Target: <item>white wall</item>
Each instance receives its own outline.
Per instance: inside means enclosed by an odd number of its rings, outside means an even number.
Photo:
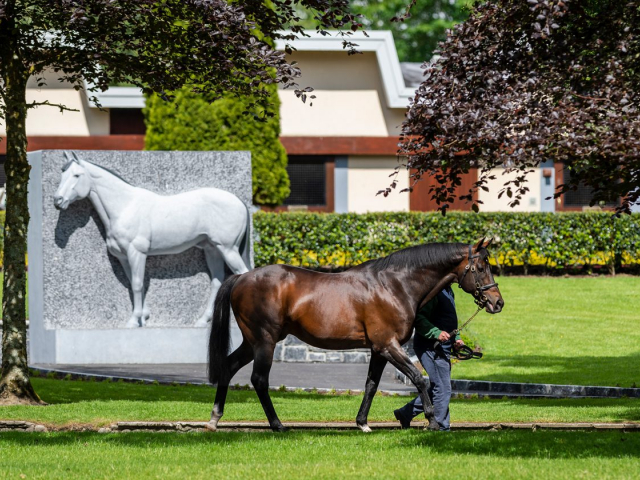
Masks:
[[[281,116],[281,136],[389,136],[377,90],[342,91],[317,90],[312,93],[318,98],[312,100],[308,98],[305,104],[290,90],[278,90],[281,102],[280,112]]]
[[[297,61],[302,71],[302,77],[296,81],[302,87],[311,86],[316,90],[315,94],[319,97],[314,102],[313,110],[322,98],[318,93],[324,91],[358,92],[367,91],[374,91],[378,93],[378,99],[376,99],[376,108],[380,107],[386,128],[386,133],[382,135],[397,135],[401,132],[399,128],[404,118],[405,108],[389,108],[385,100],[385,92],[377,56],[372,52],[365,52],[361,55],[349,56],[343,51],[332,52],[312,51],[297,51],[286,58],[290,61]],[[282,92],[300,102],[290,90],[283,90]],[[371,120],[365,118],[364,125],[360,128],[365,130]],[[337,113],[332,121],[340,120]],[[407,106],[409,101],[407,97]]]
[[[380,156],[362,157],[358,156],[348,158],[348,208],[350,212],[360,213],[382,211],[409,211],[409,192],[399,193],[401,189],[408,188],[409,178],[407,169],[400,169],[398,176],[398,187],[388,196],[376,195],[379,190],[383,190],[391,184],[390,174],[394,172],[394,168],[398,165],[396,157],[386,157]]]
[[[47,85],[39,88],[34,79],[30,80],[27,86],[26,97],[28,103],[47,101],[52,104],[59,104],[79,111],[62,111],[54,106],[39,106],[28,110],[27,115],[26,129],[29,136],[76,136],[109,135],[109,116],[108,112],[89,107],[85,92],[77,92],[68,84],[58,82],[55,73],[48,73],[45,77]],[[5,125],[0,123],[0,136],[4,136],[6,132]]]
[[[517,175],[516,173],[505,174],[505,170],[501,168],[491,170],[491,174],[496,176],[496,180],[489,180],[487,184],[489,192],[481,190],[478,193],[478,199],[484,203],[480,205],[481,211],[489,212],[496,211],[520,212],[541,210],[541,189],[542,173],[540,168],[534,169],[535,171],[527,176],[528,181],[526,185],[530,190],[522,199],[520,204],[512,209],[509,205],[510,200],[506,193],[498,200],[498,195],[503,186],[506,181],[514,179]]]

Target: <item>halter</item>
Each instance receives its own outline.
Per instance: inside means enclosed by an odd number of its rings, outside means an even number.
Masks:
[[[472,256],[472,245],[469,245],[468,263],[465,267],[464,271],[461,277],[459,278],[458,283],[459,288],[462,288],[462,283],[469,270],[473,274],[476,291],[473,294],[476,303],[480,309],[484,307],[489,300],[483,292],[491,288],[498,286],[498,283],[494,282],[486,285],[481,285],[475,264],[472,264],[472,259],[479,258],[481,254],[477,253]],[[491,277],[492,281],[493,277]]]

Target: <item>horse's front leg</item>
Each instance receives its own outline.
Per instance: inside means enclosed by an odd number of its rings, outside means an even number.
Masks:
[[[143,294],[145,268],[147,255],[130,246],[127,252],[127,260],[131,269],[131,286],[133,294],[133,312],[126,326],[131,328],[144,326],[146,323],[144,308],[144,292]]]
[[[356,419],[356,423],[361,430],[366,433],[371,432],[371,429],[368,425],[368,416],[371,405],[379,384],[382,374],[387,363],[388,360],[374,350],[372,350],[372,354],[370,362],[363,400]]]

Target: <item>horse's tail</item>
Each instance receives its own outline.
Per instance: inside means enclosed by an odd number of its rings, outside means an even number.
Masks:
[[[231,304],[230,299],[232,290],[240,275],[232,275],[222,283],[216,295],[214,311],[211,327],[208,352],[208,371],[209,381],[213,384],[218,383],[228,371],[228,358],[230,342],[230,320]]]

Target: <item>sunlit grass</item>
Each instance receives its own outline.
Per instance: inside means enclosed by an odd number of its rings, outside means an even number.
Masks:
[[[470,324],[469,330],[484,348],[484,358],[479,361],[460,362],[453,369],[453,378],[538,383],[621,386],[628,387],[640,384],[640,277],[617,276],[613,277],[496,277],[505,302],[504,311],[496,315],[481,313]],[[475,310],[471,297],[456,289],[460,320],[468,318]]]
[[[205,386],[176,386],[117,383],[68,381],[34,378],[33,385],[42,398],[51,405],[44,407],[13,406],[0,408],[0,419],[30,421],[56,426],[87,424],[102,426],[118,421],[208,421],[216,389]],[[640,421],[640,399],[509,399],[499,400],[477,399],[454,399],[450,405],[453,422],[613,422]],[[335,421],[354,422],[362,397],[361,395],[324,395],[302,392],[289,393],[271,392],[273,403],[283,423],[298,421]],[[265,415],[254,391],[229,391],[224,421],[265,421]],[[374,399],[370,415],[371,421],[394,421],[393,411],[406,403],[410,397],[379,396]]]
[[[323,431],[292,432],[277,434],[267,432],[196,434],[154,433],[105,434],[90,433],[4,434],[0,437],[2,457],[1,478],[36,478],[57,479],[80,478],[285,478],[436,478],[510,479],[545,478],[638,478],[638,462],[640,454],[640,435],[614,432],[539,432],[524,431],[490,432],[427,432],[415,431],[381,431],[372,433]]]

